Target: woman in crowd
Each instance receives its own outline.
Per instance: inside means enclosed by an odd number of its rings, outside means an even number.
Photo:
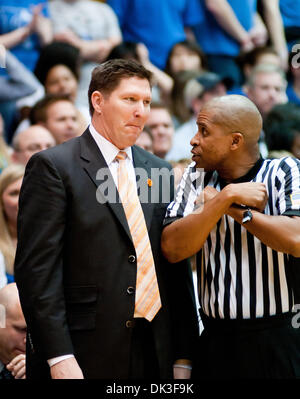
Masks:
[[[17,164],[11,164],[4,169],[0,176],[0,227],[1,225],[0,234],[0,251],[4,258],[6,274],[8,282],[9,283],[14,281],[14,272],[13,270],[15,254],[17,243],[17,226],[18,204],[19,194],[24,174],[24,166]]]
[[[35,74],[39,80],[44,86],[46,94],[59,94],[68,95],[78,110],[78,118],[80,122],[80,128],[82,132],[85,128],[90,121],[90,117],[88,108],[79,104],[77,100],[79,79],[80,79],[80,70],[81,60],[79,52],[79,49],[70,44],[56,41],[44,47],[40,54],[35,70]]]
[[[88,107],[78,105],[77,99],[80,65],[79,49],[67,43],[55,41],[44,47],[41,51],[34,71],[35,75],[43,86],[45,94],[62,95],[67,95],[74,104],[77,110],[78,128],[79,133],[82,133],[86,128],[90,121],[90,117]],[[18,127],[15,134],[27,128],[30,122],[26,118]]]
[[[169,97],[166,102],[172,113],[172,116],[175,127],[177,128],[189,119],[191,115],[190,111],[186,106],[183,99],[183,92],[185,85],[190,78],[193,78],[207,71],[207,64],[205,56],[199,46],[195,41],[188,39],[177,43],[173,46],[168,56],[165,71],[173,80],[173,87]]]
[[[169,54],[166,65],[165,72],[172,77],[175,78],[177,73],[184,71],[193,71],[204,72],[207,68],[207,63],[204,54],[197,43],[191,40],[185,40],[175,44],[172,48]]]

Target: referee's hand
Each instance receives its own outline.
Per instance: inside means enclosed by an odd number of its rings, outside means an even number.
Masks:
[[[212,199],[219,193],[214,187],[210,186],[206,186],[205,188],[196,199],[194,202],[195,208],[196,209],[203,206],[205,203]]]
[[[268,199],[268,195],[267,190],[265,184],[261,183],[253,182],[242,183],[230,184],[222,190],[228,190],[232,200],[232,204],[243,205],[261,212],[264,210]]]

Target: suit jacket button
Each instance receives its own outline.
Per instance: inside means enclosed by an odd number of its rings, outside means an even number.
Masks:
[[[128,257],[128,261],[131,263],[133,263],[137,260],[136,259],[135,255],[131,255]]]
[[[133,328],[134,326],[134,321],[130,320],[127,320],[126,323],[126,327],[129,328]]]
[[[134,287],[130,286],[127,288],[127,292],[130,296],[131,295],[133,294],[135,290]]]

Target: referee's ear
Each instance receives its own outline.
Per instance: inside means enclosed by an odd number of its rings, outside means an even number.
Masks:
[[[242,133],[238,132],[234,132],[233,134],[232,132],[232,139],[231,148],[232,150],[236,150],[241,147],[244,143],[244,137]]]

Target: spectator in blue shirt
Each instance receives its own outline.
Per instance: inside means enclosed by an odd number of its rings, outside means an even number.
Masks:
[[[298,40],[299,43],[300,35],[300,22],[299,18],[300,12],[300,0],[280,0],[279,4],[285,32],[285,34],[288,45],[289,51]]]
[[[52,41],[53,37],[51,23],[48,17],[48,10],[47,1],[37,0],[0,0],[0,45],[7,49],[30,71],[34,69],[41,47]],[[22,112],[22,108],[37,100],[43,93],[38,90],[31,94],[19,99],[16,104],[16,99],[3,100],[0,105],[0,110],[5,121],[8,141],[11,141],[14,130]],[[6,68],[0,68],[0,75],[8,79],[8,74]]]
[[[149,51],[151,62],[159,68],[164,69],[169,52],[174,44],[186,39],[185,27],[191,27],[199,23],[203,20],[203,12],[199,0],[137,0],[107,0],[107,2],[114,10],[118,17],[124,41],[141,42],[145,44]]]
[[[33,70],[38,57],[41,46],[45,45],[52,41],[52,32],[51,23],[48,17],[47,1],[36,0],[0,0],[0,43],[10,50],[28,69]]]
[[[236,58],[241,51],[249,51],[258,45],[264,45],[267,39],[267,31],[263,23],[256,10],[257,7],[256,0],[245,0],[242,7],[240,0],[204,0],[205,10],[204,8],[205,17],[202,23],[193,29],[197,40],[207,57],[209,69],[223,77],[229,77],[234,80],[235,85],[240,85],[242,80],[241,72],[236,62]]]

